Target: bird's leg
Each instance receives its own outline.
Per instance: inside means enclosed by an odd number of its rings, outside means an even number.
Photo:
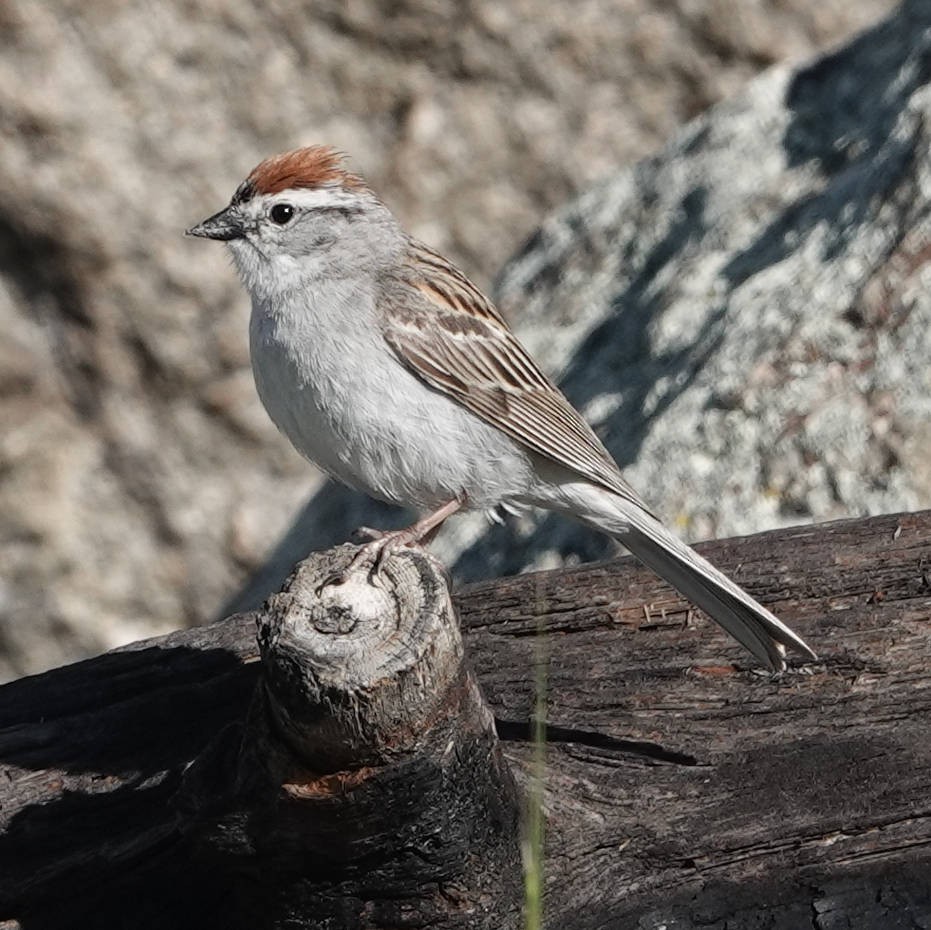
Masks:
[[[392,548],[430,543],[447,518],[459,510],[465,502],[464,496],[455,498],[406,528],[386,531],[364,526],[357,529],[353,534],[367,543],[382,542],[396,540],[396,544]]]
[[[456,497],[408,527],[398,530],[385,532],[377,539],[373,540],[364,546],[363,551],[369,548],[374,555],[372,573],[377,575],[386,556],[399,548],[425,545],[433,538],[447,518],[454,514],[463,506],[464,498]],[[356,557],[362,555],[361,551]]]
[[[400,548],[421,546],[429,542],[442,526],[446,519],[461,509],[465,502],[465,495],[459,495],[406,528],[389,531],[379,531],[361,527],[358,532],[368,535],[369,539],[359,550],[345,569],[325,579],[318,587],[318,592],[329,585],[343,583],[351,573],[367,562],[372,563],[369,573],[370,579],[377,576],[386,556]]]

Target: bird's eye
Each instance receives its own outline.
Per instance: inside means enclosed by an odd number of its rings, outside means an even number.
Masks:
[[[271,208],[269,215],[272,221],[279,225],[285,225],[292,219],[295,214],[295,209],[291,204],[283,203],[278,203]]]

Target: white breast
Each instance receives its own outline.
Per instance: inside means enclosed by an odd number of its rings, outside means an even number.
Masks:
[[[254,302],[250,328],[252,362],[258,393],[272,419],[300,453],[334,477],[377,498],[422,510],[432,509],[464,492],[470,508],[489,509],[501,501],[520,497],[531,483],[531,467],[526,453],[511,440],[445,396],[426,386],[395,357],[376,324],[367,290],[344,280],[307,290],[278,312],[270,312],[266,304]]]

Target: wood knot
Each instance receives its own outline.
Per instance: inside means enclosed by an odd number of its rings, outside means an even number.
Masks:
[[[332,766],[369,764],[384,751],[405,746],[409,737],[434,716],[445,695],[460,676],[463,650],[458,625],[441,567],[419,550],[400,550],[384,560],[376,577],[366,570],[352,571],[335,584],[322,584],[349,566],[358,548],[349,545],[313,555],[298,566],[280,594],[271,597],[260,617],[258,639],[263,662],[264,685],[275,726],[290,745],[316,771],[334,770]]]

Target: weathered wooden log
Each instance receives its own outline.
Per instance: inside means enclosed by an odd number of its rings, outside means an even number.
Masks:
[[[246,719],[223,728],[175,783],[159,825],[108,862],[88,862],[74,874],[74,849],[48,848],[42,875],[8,859],[19,880],[5,870],[4,902],[24,900],[24,926],[111,926],[131,911],[136,925],[172,926],[365,928],[391,926],[507,929],[520,926],[522,881],[516,788],[497,744],[493,720],[464,661],[458,623],[440,569],[423,553],[407,551],[385,561],[375,581],[364,566],[336,585],[324,582],[346,567],[355,550],[347,546],[308,558],[257,618],[262,670]],[[139,877],[162,887],[163,904],[139,916]],[[107,873],[117,867],[116,883],[131,878],[127,891],[100,893]],[[101,818],[98,845],[117,826]],[[58,772],[45,774],[45,792],[56,792]],[[87,884],[96,892],[76,923]],[[167,737],[173,714],[162,723]]]
[[[801,633],[819,653],[819,662],[793,663],[781,678],[760,674],[749,657],[646,570],[627,559],[470,586],[457,597],[468,654],[494,714],[519,783],[531,766],[530,721],[537,699],[537,666],[544,667],[548,728],[545,850],[547,927],[565,930],[604,928],[854,928],[868,930],[927,925],[931,919],[931,813],[928,802],[931,741],[931,511],[791,529],[699,547]],[[260,719],[294,759],[295,785],[312,784],[301,746],[282,738],[260,701],[250,704],[258,675],[253,616],[246,616],[153,641],[0,688],[0,900],[0,917],[20,918],[24,928],[79,926],[219,926],[254,885],[278,880],[252,867],[243,841],[288,834],[286,805],[267,808],[272,826],[235,817],[284,770],[240,751],[235,726]],[[332,912],[345,900],[350,911],[327,924],[292,912],[293,926],[367,926],[352,915],[357,901],[333,883]],[[290,889],[299,866],[287,848],[272,851]],[[415,804],[392,785],[383,805]]]
[[[408,926],[505,930],[520,926],[522,885],[516,789],[497,744],[493,719],[465,665],[458,622],[440,571],[425,554],[408,551],[386,561],[375,580],[364,565],[340,583],[327,582],[345,569],[355,550],[348,547],[316,555],[300,565],[282,593],[272,597],[258,624],[263,673],[241,742],[231,799],[219,806],[229,811],[197,830],[194,859],[219,887],[217,926],[242,928],[312,926],[322,929]],[[216,807],[217,761],[227,754],[223,746],[197,761],[207,777],[195,773],[183,798],[195,820]],[[223,881],[247,874],[248,882]]]

